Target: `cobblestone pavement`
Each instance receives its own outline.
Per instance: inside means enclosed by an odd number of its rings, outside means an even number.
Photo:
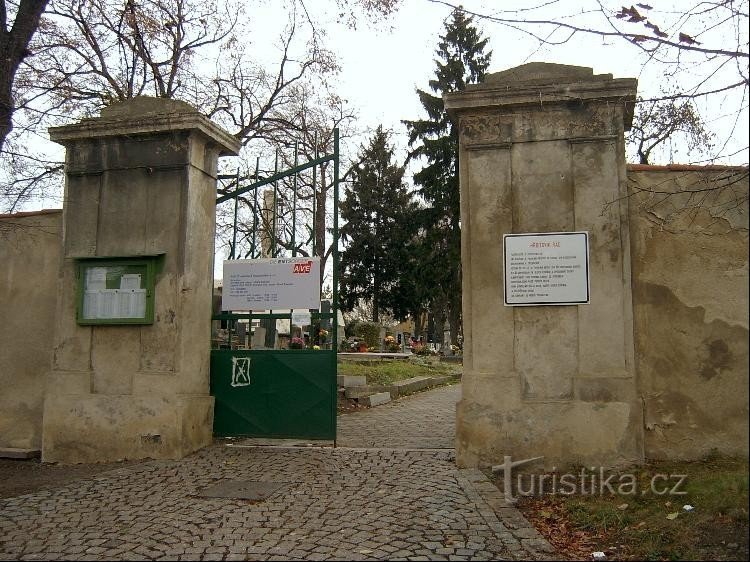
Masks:
[[[461,385],[456,384],[410,395],[381,406],[371,409],[339,416],[337,431],[338,445],[349,447],[433,448],[454,449],[456,404],[461,397]]]
[[[246,560],[442,560],[547,559],[553,555],[550,546],[502,496],[480,471],[456,469],[452,450],[434,450],[274,447],[232,447],[216,444],[180,461],[152,461],[112,471],[61,488],[0,500],[0,559],[127,560]],[[206,487],[229,480],[285,483],[283,487],[263,501],[207,498],[200,494]]]

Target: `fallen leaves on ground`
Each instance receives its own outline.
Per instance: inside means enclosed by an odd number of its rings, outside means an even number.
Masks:
[[[594,551],[608,551],[601,546],[606,540],[605,535],[575,529],[570,521],[560,500],[552,496],[520,498],[518,505],[523,514],[552,545],[561,554],[569,559],[582,560],[590,560]]]

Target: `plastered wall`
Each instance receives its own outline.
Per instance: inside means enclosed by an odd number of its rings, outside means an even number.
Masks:
[[[748,455],[748,169],[739,168],[674,166],[668,167],[631,165],[628,170],[635,342],[639,392],[644,404],[644,440],[646,457],[693,459],[715,451],[725,454]]]
[[[51,359],[54,319],[57,296],[57,275],[60,260],[62,210],[0,215],[0,449],[7,448],[40,450],[42,440],[42,417],[47,375]]]

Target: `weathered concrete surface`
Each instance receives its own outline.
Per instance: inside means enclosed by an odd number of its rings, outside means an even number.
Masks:
[[[628,178],[632,194],[630,202],[636,349],[640,391],[645,405],[645,442],[647,456],[654,458],[695,459],[713,450],[726,454],[748,455],[748,213],[748,169],[744,168],[668,166],[629,166]],[[708,196],[697,209],[685,193],[666,198],[662,194],[708,188]],[[745,201],[737,205],[736,195],[744,193]],[[649,190],[661,191],[658,196]]]
[[[63,459],[67,462],[100,462],[104,459],[162,458],[181,458],[201,446],[212,443],[213,396],[162,395],[155,393],[151,396],[107,395],[96,394],[86,395],[69,394],[48,398],[45,404],[44,431],[44,459]],[[58,424],[60,419],[65,420],[65,425]]]
[[[366,386],[367,384],[366,376],[349,375],[341,374],[337,374],[337,385],[340,387]]]
[[[0,329],[0,444],[0,448],[41,449],[42,439],[42,415],[47,373],[50,365],[57,291],[57,275],[61,252],[62,210],[0,215]]]
[[[105,109],[101,117],[50,130],[51,138],[66,146],[66,174],[63,245],[50,389],[45,402],[43,452],[44,461],[85,462],[138,458],[178,458],[211,442],[212,399],[209,395],[209,332],[213,278],[214,233],[217,159],[220,154],[237,151],[237,141],[185,103],[149,98],[140,98]],[[155,317],[153,325],[78,326],[75,318],[76,258],[160,255],[155,286]]]
[[[36,458],[40,457],[41,449],[17,448],[0,448],[0,458],[5,459],[21,459],[23,460]]]
[[[635,388],[627,203],[625,179],[624,130],[629,127],[636,90],[635,79],[612,79],[612,75],[593,75],[592,69],[540,63],[532,63],[487,77],[484,83],[445,97],[446,107],[458,123],[461,196],[464,346],[463,394],[457,417],[457,457],[460,466],[482,466],[499,463],[505,454],[525,458],[544,455],[547,467],[575,464],[610,465],[638,462],[644,457],[641,437],[642,409]],[[503,307],[502,236],[507,233],[588,231],[590,244],[591,304],[577,306]]]

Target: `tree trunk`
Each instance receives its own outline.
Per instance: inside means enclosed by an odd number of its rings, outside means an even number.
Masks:
[[[450,333],[450,340],[452,345],[458,345],[458,338],[461,327],[461,319],[462,305],[460,295],[457,299],[453,297],[449,310],[448,318]]]
[[[433,313],[434,323],[432,332],[433,342],[438,344],[438,349],[442,350],[444,337],[443,333],[444,329],[446,316],[444,305],[439,305],[433,309]]]
[[[5,0],[2,2],[2,25],[0,29],[0,89],[0,151],[3,146],[6,138],[12,129],[12,119],[14,110],[13,95],[13,86],[16,72],[22,60],[29,54],[28,45],[38,26],[41,15],[47,4],[47,0],[21,0],[18,7],[10,32],[6,31],[7,25],[6,19],[7,15]]]
[[[422,333],[424,328],[423,323],[423,309],[419,309],[413,313],[412,316],[414,324],[414,334],[411,334],[417,339]]]

